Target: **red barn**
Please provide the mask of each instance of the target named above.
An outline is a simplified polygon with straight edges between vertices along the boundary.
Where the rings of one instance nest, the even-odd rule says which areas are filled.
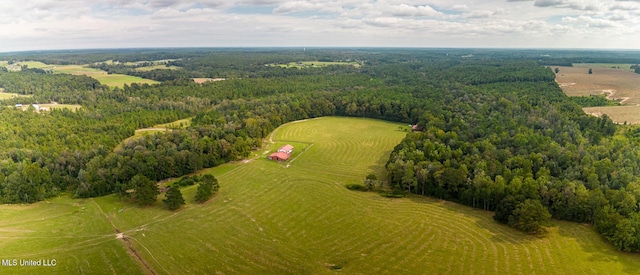
[[[280,161],[287,161],[290,157],[291,155],[288,154],[283,152],[277,152],[270,154],[267,158],[271,160]]]
[[[280,147],[277,152],[270,154],[267,158],[271,160],[280,161],[287,161],[291,156],[294,147],[291,145],[287,144],[287,145]]]

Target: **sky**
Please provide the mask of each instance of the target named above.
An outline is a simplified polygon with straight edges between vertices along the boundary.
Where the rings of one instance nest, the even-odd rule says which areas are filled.
[[[448,0],[205,0],[197,1],[171,0],[0,0],[0,52],[35,50],[104,48],[173,47],[444,47],[467,48],[577,48],[640,49],[640,0],[482,0],[470,1]]]

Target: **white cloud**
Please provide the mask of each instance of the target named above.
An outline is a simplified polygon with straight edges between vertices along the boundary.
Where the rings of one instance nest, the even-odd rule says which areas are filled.
[[[495,14],[496,13],[492,11],[482,10],[475,10],[477,11],[473,11],[464,15],[464,17],[472,19],[487,18],[488,18]]]
[[[398,5],[393,5],[385,12],[393,16],[406,17],[416,16],[437,17],[445,15],[440,12],[436,11],[436,10],[429,6],[412,6],[405,4]]]
[[[335,46],[484,47],[532,47],[553,45],[557,47],[594,47],[607,46],[617,40],[616,48],[637,48],[640,29],[640,1],[590,0],[496,0],[465,1],[459,0],[243,0],[129,0],[73,0],[67,1],[45,0],[1,0],[3,15],[0,19],[0,51],[57,48],[199,46]]]

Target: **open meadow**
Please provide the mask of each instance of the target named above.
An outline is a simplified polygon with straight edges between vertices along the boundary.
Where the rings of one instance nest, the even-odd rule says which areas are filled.
[[[30,68],[36,68],[40,69],[51,70],[55,73],[63,73],[75,75],[85,75],[93,78],[97,80],[102,84],[114,87],[123,87],[125,84],[130,85],[133,83],[144,84],[156,84],[160,82],[139,77],[120,74],[111,74],[99,69],[87,67],[87,65],[49,65],[41,62],[33,61],[27,61],[25,62],[20,62],[21,65],[26,65]]]
[[[301,62],[292,62],[285,64],[273,64],[270,66],[278,66],[284,68],[295,68],[299,69],[310,68],[317,68],[329,66],[334,65],[342,65],[353,66],[357,68],[358,68],[362,65],[360,63],[352,61],[344,61],[346,62],[338,61],[329,62],[323,61],[303,61]]]
[[[624,106],[611,106],[605,107],[585,108],[585,112],[596,115],[607,114],[614,121],[620,123],[640,123],[640,75],[630,71],[628,64],[574,64],[574,67],[556,67],[560,70],[556,75],[556,80],[567,96],[585,96],[601,94],[606,94],[608,98],[620,101]],[[589,75],[588,70],[592,69],[593,73]]]
[[[193,203],[196,186],[181,189],[188,204],[176,212],[167,211],[159,198],[155,206],[142,208],[121,200],[115,195],[83,200],[76,200],[63,197],[30,205],[0,205],[0,259],[57,259],[56,267],[0,267],[2,274],[42,273],[129,274],[145,273],[172,274],[334,274],[336,270],[351,274],[611,274],[637,273],[640,268],[640,255],[617,252],[587,225],[554,220],[546,237],[527,235],[492,220],[492,213],[449,202],[419,196],[397,199],[385,198],[376,193],[351,191],[343,186],[348,183],[362,183],[368,173],[384,176],[384,164],[393,148],[406,134],[397,123],[358,118],[325,117],[285,124],[273,132],[268,145],[257,152],[257,157],[246,161],[230,163],[202,172],[214,174],[222,187],[211,200],[202,205]],[[265,155],[285,143],[296,145],[294,158],[285,164],[266,160]]]
[[[32,97],[32,95],[24,95],[13,93],[5,93],[3,88],[0,88],[0,100],[11,99],[11,98],[22,97]]]
[[[157,65],[152,65],[154,66],[149,66],[139,67],[135,68],[135,71],[150,71],[159,69],[162,70],[174,70],[181,69],[181,67],[175,66]]]

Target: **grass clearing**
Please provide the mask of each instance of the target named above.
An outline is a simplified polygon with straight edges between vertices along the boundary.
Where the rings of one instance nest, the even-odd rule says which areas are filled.
[[[19,63],[22,65],[26,65],[30,68],[35,68],[51,70],[55,73],[63,73],[75,75],[85,75],[93,78],[97,80],[102,84],[113,87],[118,87],[122,88],[125,84],[130,85],[134,83],[141,84],[156,84],[161,83],[157,81],[134,76],[119,74],[109,74],[106,72],[99,69],[87,67],[89,65],[48,65],[44,63],[35,61],[28,61]]]
[[[139,77],[120,74],[108,74],[103,74],[90,76],[99,81],[103,84],[114,87],[124,87],[125,84],[130,85],[134,83],[141,84],[156,84],[161,83],[154,80],[146,79]]]
[[[449,202],[417,196],[399,199],[384,198],[374,193],[348,191],[344,183],[361,183],[367,174],[372,173],[382,176],[388,155],[407,133],[398,129],[401,124],[358,118],[325,117],[283,125],[272,134],[270,150],[287,143],[314,144],[288,166],[259,157],[253,161],[229,163],[203,172],[215,174],[222,187],[213,199],[202,205],[193,203],[196,186],[182,188],[187,204],[178,212],[166,211],[159,199],[155,206],[140,208],[112,196],[83,200],[62,198],[30,205],[0,206],[0,258],[26,257],[36,252],[38,257],[55,257],[60,259],[54,273],[66,273],[68,265],[95,266],[91,273],[139,273],[145,270],[128,255],[122,240],[116,240],[113,228],[105,216],[119,229],[145,260],[158,274],[335,274],[335,269],[350,274],[610,274],[636,273],[640,268],[640,255],[617,252],[587,225],[557,221],[545,238],[527,235],[492,220],[492,213]],[[107,239],[102,245],[90,246],[103,237]],[[15,267],[8,272],[20,273],[25,267]],[[23,238],[37,235],[44,239]],[[113,272],[106,263],[112,263]]]
[[[272,64],[269,66],[278,66],[284,68],[295,68],[299,69],[312,68],[317,68],[329,66],[334,65],[342,65],[353,66],[357,68],[363,66],[359,63],[354,61],[340,61],[334,62],[314,61],[305,61],[301,62],[292,62],[285,64]]]
[[[173,128],[171,129],[180,128],[186,128],[190,126],[191,125],[192,117],[188,118],[187,118],[171,122],[167,123],[154,125],[153,128]]]
[[[175,66],[158,65],[155,65],[151,66],[139,67],[135,68],[135,71],[150,71],[158,69],[163,70],[174,70],[181,69],[181,67]]]
[[[27,98],[28,97],[32,97],[32,95],[25,95],[14,93],[6,93],[4,92],[4,88],[0,88],[0,100],[10,99],[12,98],[23,97]]]

